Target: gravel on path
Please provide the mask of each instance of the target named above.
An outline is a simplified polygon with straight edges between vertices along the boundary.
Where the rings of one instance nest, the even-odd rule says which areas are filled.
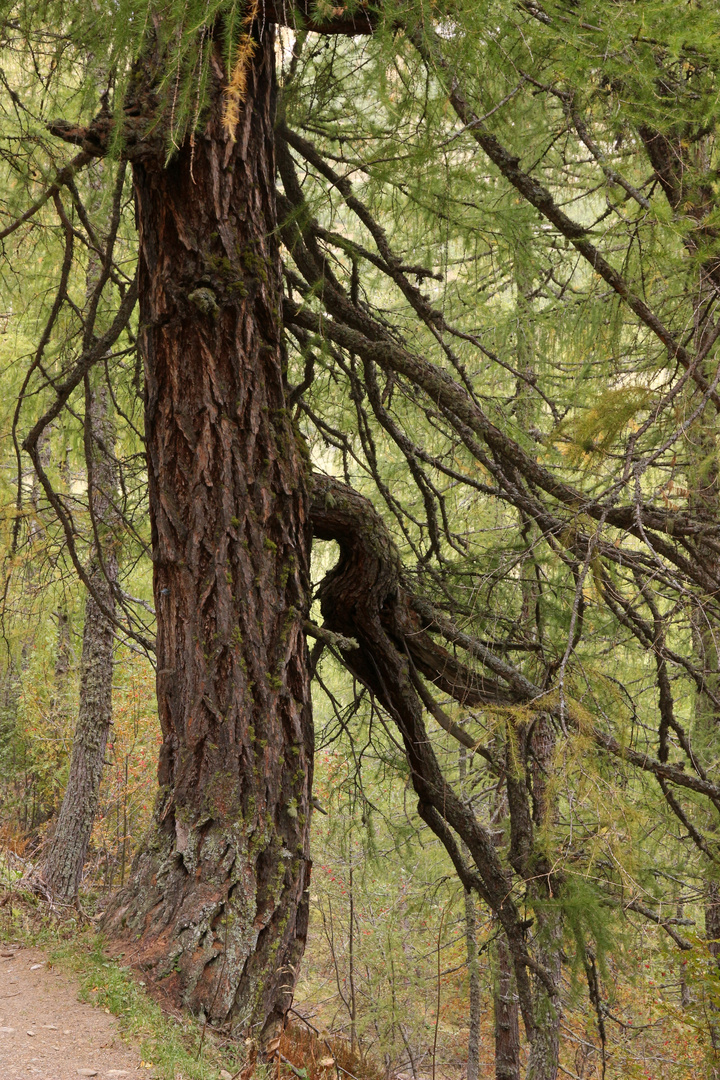
[[[116,1019],[104,1010],[78,1001],[76,983],[69,977],[50,967],[41,950],[0,945],[0,1080],[17,1080],[24,1078],[43,1080],[76,1080],[80,1077],[96,1077],[101,1080],[151,1080],[155,1071],[143,1064],[139,1054],[121,1041]]]

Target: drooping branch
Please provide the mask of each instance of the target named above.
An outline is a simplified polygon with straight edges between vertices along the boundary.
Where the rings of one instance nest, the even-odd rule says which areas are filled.
[[[4,240],[33,218],[49,201],[59,194],[60,190],[69,183],[76,174],[90,162],[92,156],[83,151],[75,156],[70,162],[59,170],[54,180],[31,206],[8,225],[0,231],[0,241]]]
[[[286,324],[329,340],[336,346],[360,356],[364,362],[408,379],[413,386],[421,387],[449,418],[458,432],[464,427],[470,435],[481,439],[490,456],[472,454],[495,474],[502,487],[510,487],[514,474],[568,508],[582,512],[636,537],[700,584],[704,591],[713,594],[717,586],[696,560],[685,558],[676,541],[701,537],[704,543],[712,543],[716,524],[652,506],[620,505],[615,492],[606,499],[592,498],[540,463],[492,420],[468,388],[442,368],[408,349],[362,306],[352,302],[335,277],[316,241],[320,230],[304,202],[287,145],[300,148],[307,160],[320,171],[319,155],[309,143],[282,126],[280,130],[278,161],[286,192],[285,205],[290,204],[293,212],[283,225],[283,237],[308,285],[309,294],[319,296],[332,318],[328,321],[304,305],[286,303],[284,311]],[[405,279],[383,233],[353,192],[350,183],[327,167],[323,173],[342,193],[347,203],[374,236],[387,271],[424,322],[432,328],[440,314],[418,303],[418,290]]]
[[[338,318],[325,319],[303,306],[286,302],[283,309],[286,321],[323,337],[381,367],[404,376],[420,387],[448,413],[460,430],[463,426],[482,440],[497,460],[507,465],[510,476],[515,471],[566,506],[598,519],[604,516],[606,521],[643,541],[653,527],[664,528],[669,537],[673,532],[672,516],[650,511],[641,515],[649,524],[640,528],[635,521],[637,515],[635,507],[607,506],[564,483],[524,452],[517,442],[505,434],[476,404],[461,385],[437,365],[408,351],[384,332],[380,338],[380,329],[366,324],[371,321],[360,312],[355,312],[354,324],[364,320],[368,335]],[[651,537],[652,549],[713,596],[717,589],[717,582],[704,566],[685,557],[671,541],[654,532]],[[326,285],[322,296],[335,315],[335,296]],[[509,479],[499,465],[498,478],[502,484]],[[694,532],[700,532],[701,524],[692,526]],[[627,557],[632,560],[632,553],[628,550]]]
[[[363,360],[366,379],[365,388],[379,421],[397,442],[372,389],[373,366],[422,389],[477,461],[493,475],[509,502],[521,510],[555,546],[566,546],[573,559],[585,559],[593,542],[604,560],[640,571],[683,591],[682,579],[698,582],[707,597],[716,596],[710,559],[703,566],[689,546],[697,538],[707,544],[715,524],[686,514],[669,513],[637,502],[624,507],[613,500],[592,499],[577,489],[565,484],[488,417],[477,398],[446,371],[408,348],[362,305],[354,302],[339,283],[319,245],[320,231],[308,214],[289,154],[282,146],[279,155],[281,176],[294,213],[284,227],[285,239],[307,284],[306,298],[320,298],[330,318],[317,314],[310,303],[285,305],[285,316],[289,325],[330,342],[330,350],[342,350]],[[714,801],[719,790],[703,776],[690,776],[679,767],[623,745],[595,724],[593,730],[595,741],[606,752],[654,775],[668,792],[667,782],[696,791]],[[545,688],[531,683],[524,675],[457,629],[446,638],[465,649],[518,694],[515,700],[536,701],[553,714],[557,707]],[[350,209],[354,209],[376,240],[382,261],[390,269],[393,258],[385,237],[368,218],[367,208],[353,197],[351,185],[331,169],[321,166],[318,153],[304,140],[290,135],[287,142],[340,191]],[[621,539],[599,542],[578,525],[578,512],[604,521],[648,546],[647,558]],[[538,496],[542,490],[567,510],[573,509],[572,525],[563,525],[560,514]],[[645,638],[643,646],[674,662],[664,642],[651,632]],[[439,619],[424,609],[425,625],[440,631]],[[570,722],[584,728],[585,722],[571,707]],[[671,565],[681,573],[679,578],[667,576]],[[691,678],[700,677],[693,668]]]
[[[358,642],[358,648],[344,653],[343,660],[356,677],[380,699],[408,741],[409,760],[419,783],[418,794],[443,814],[449,803],[437,804],[438,792],[446,799],[447,788],[426,737],[422,715],[423,703],[414,685],[410,663],[460,703],[483,687],[486,701],[502,707],[510,700],[535,707],[538,711],[559,717],[560,705],[557,694],[534,683],[512,665],[457,628],[428,601],[412,593],[404,584],[400,557],[383,520],[365,497],[331,477],[315,474],[312,504],[313,534],[318,539],[337,540],[341,551],[339,563],[325,578],[320,589],[322,613],[328,630]],[[720,787],[706,777],[623,744],[587,717],[572,700],[565,699],[563,716],[574,729],[590,734],[597,746],[606,753],[656,777],[672,809],[676,803],[668,784],[697,793],[715,804],[720,797]],[[481,677],[432,640],[427,631],[432,628],[480,660],[502,683]],[[467,824],[462,813],[456,820],[445,819],[461,835]],[[452,679],[443,678],[445,666],[455,674]]]
[[[521,168],[519,157],[506,148],[486,126],[474,111],[464,92],[459,80],[442,54],[439,41],[434,30],[418,27],[410,31],[409,37],[427,63],[438,73],[446,88],[453,108],[468,132],[513,188],[568,240],[588,264],[618,295],[627,306],[667,349],[670,359],[674,359],[690,372],[695,383],[703,392],[707,392],[715,407],[720,410],[720,396],[713,390],[693,357],[642,298],[635,293],[628,282],[605,258],[589,237],[588,228],[571,219],[559,206],[548,189]]]
[[[550,976],[529,957],[525,941],[525,925],[513,897],[508,873],[499,858],[492,835],[446,781],[426,730],[421,700],[414,684],[411,663],[417,657],[427,670],[426,635],[404,589],[400,557],[382,519],[365,497],[330,477],[315,474],[311,507],[314,537],[337,542],[340,548],[339,562],[323,579],[319,592],[323,617],[328,630],[358,642],[358,648],[344,653],[343,660],[350,671],[379,700],[400,731],[422,815],[437,834],[457,867],[462,861],[453,833],[466,845],[475,863],[476,875],[466,868],[461,875],[464,881],[476,888],[502,923],[513,956],[522,1011],[528,1032],[533,1029],[532,1000],[528,971],[533,970],[553,997],[559,992]]]

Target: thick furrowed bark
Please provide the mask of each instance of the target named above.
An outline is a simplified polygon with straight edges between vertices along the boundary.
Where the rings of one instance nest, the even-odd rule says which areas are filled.
[[[139,938],[130,957],[160,979],[172,998],[217,1022],[228,1021],[267,1037],[289,1006],[307,929],[309,872],[308,843],[313,744],[308,669],[302,622],[307,605],[309,529],[306,465],[285,407],[281,337],[281,278],[275,230],[273,137],[274,81],[273,29],[267,25],[248,65],[246,98],[233,142],[222,129],[222,85],[217,78],[208,120],[191,147],[187,141],[165,168],[162,158],[135,161],[134,174],[140,243],[140,307],[147,396],[146,425],[157,620],[158,702],[163,738],[159,770],[160,793],[150,837],[135,863],[130,882],[111,905],[104,924],[111,935]]]

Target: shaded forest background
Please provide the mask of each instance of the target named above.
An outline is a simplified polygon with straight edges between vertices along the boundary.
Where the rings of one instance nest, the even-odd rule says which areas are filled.
[[[278,31],[277,186],[287,413],[314,477],[313,605],[303,614],[313,683],[315,759],[310,936],[292,1007],[316,1028],[342,1038],[376,1075],[411,1077],[688,1077],[720,1075],[720,884],[717,870],[720,534],[717,424],[720,255],[718,250],[720,18],[712,6],[618,2],[612,5],[507,3],[324,8]],[[2,254],[2,632],[0,720],[0,840],[7,889],[40,865],[56,831],[83,694],[81,654],[90,618],[113,628],[112,713],[97,806],[79,897],[84,911],[104,910],[111,892],[126,883],[156,813],[159,734],[153,653],[155,619],[148,511],[130,135],[108,134],[108,118],[129,98],[140,31],[135,7],[118,4],[110,16],[8,5],[3,15]],[[157,79],[166,160],[200,140],[225,4],[153,7],[166,21],[167,68]],[[352,542],[334,542],[330,519],[346,511],[389,582],[371,629],[332,592]],[[267,275],[256,249],[238,244],[238,268],[214,263],[186,300],[210,327],[224,304],[244,300]],[[227,52],[224,123],[234,131],[246,105],[243,79],[265,31],[258,8],[238,16]],[[431,746],[445,795],[430,797],[422,762],[408,747]],[[396,660],[407,682],[382,680]]]

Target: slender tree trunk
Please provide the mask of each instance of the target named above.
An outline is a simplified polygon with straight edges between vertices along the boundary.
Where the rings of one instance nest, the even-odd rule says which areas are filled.
[[[512,960],[502,928],[496,919],[495,974],[493,999],[494,1017],[495,1064],[495,1080],[520,1080],[521,1071],[520,1060],[520,1021],[518,1000],[514,978]],[[496,827],[506,822],[509,810],[506,790],[498,788],[494,800],[492,820]],[[498,757],[509,759],[507,744],[503,749],[503,743],[508,738],[498,733],[496,740]]]
[[[351,841],[350,854],[349,879],[349,924],[348,947],[349,1001],[351,1053],[357,1053],[357,1029],[356,1022],[357,1008],[355,984],[354,955],[355,930],[353,865],[352,863],[353,853]]]
[[[133,941],[130,958],[163,982],[164,993],[215,1022],[228,1020],[267,1039],[288,1009],[307,931],[313,739],[307,658],[302,623],[308,602],[309,510],[306,461],[285,406],[284,361],[281,337],[281,280],[274,197],[274,38],[268,23],[249,58],[235,142],[223,128],[223,55],[214,44],[209,107],[200,132],[184,143],[166,166],[164,147],[133,161],[140,253],[140,325],[146,376],[146,428],[157,628],[157,696],[163,740],[159,768],[160,789],[150,838],[135,860],[127,886],[114,899],[105,916],[105,930]]]
[[[708,948],[717,965],[720,966],[720,889],[714,880],[707,882],[705,898],[705,933],[709,943]],[[710,1001],[708,1007],[711,1043],[711,1054],[708,1066],[708,1074],[709,1080],[718,1080],[720,1076],[720,1024],[718,1020],[718,1012],[716,1002]]]
[[[535,910],[535,955],[550,976],[555,988],[555,994],[551,995],[541,980],[535,978],[535,1035],[531,1043],[527,1074],[528,1080],[555,1080],[558,1074],[559,1046],[561,960],[562,946],[562,923],[560,913],[554,906],[553,878],[550,863],[541,847],[536,834],[533,854],[530,863],[531,878],[530,891],[542,901]],[[554,818],[557,812],[556,801],[549,784],[555,747],[555,732],[551,718],[541,713],[535,720],[529,742],[532,759],[533,821],[539,830]]]
[[[695,453],[696,467],[692,501],[716,521],[720,518],[720,492],[716,466],[708,467],[708,460],[714,461],[717,453],[716,439],[713,432],[701,427],[694,440],[688,440]],[[720,650],[718,646],[720,628],[704,611],[698,610],[694,620],[694,644],[703,676],[711,693],[717,696],[720,689]],[[715,757],[720,719],[717,707],[709,694],[701,692],[696,696],[694,742],[701,747],[706,767]],[[708,951],[720,969],[720,885],[715,876],[715,867],[706,863],[704,870],[706,877],[704,891],[704,920]],[[707,1074],[708,1080],[720,1080],[720,1013],[715,995],[708,995],[706,1009],[710,1040]],[[668,752],[666,732],[659,750],[660,760],[667,760]],[[709,820],[709,831],[717,833],[717,824]],[[714,570],[718,573],[717,558]]]
[[[501,930],[497,939],[496,949],[497,971],[494,1002],[495,1038],[495,1080],[520,1080],[520,1048],[518,1004],[515,991],[511,959]]]
[[[718,675],[720,651],[718,647],[719,627],[709,620],[705,612],[698,612],[695,622],[695,643],[704,677],[711,692],[717,695],[720,685]],[[707,865],[704,870],[708,875],[705,882],[704,909],[705,936],[708,942],[708,952],[714,959],[716,966],[720,969],[720,885],[715,876],[715,868]],[[717,707],[708,694],[698,693],[695,705],[696,742],[702,745],[706,761],[712,761],[717,741],[720,718]],[[708,1080],[720,1080],[720,1013],[715,995],[707,995],[706,1013],[709,1027],[710,1043],[707,1073]],[[706,484],[699,483],[695,496],[705,510],[712,512],[716,521],[720,516],[720,495],[717,470],[713,468],[710,475],[705,475]],[[708,446],[710,442],[713,456],[716,452],[715,439],[703,431],[699,440],[700,448],[710,455]],[[660,753],[667,759],[667,750],[661,747]]]
[[[41,866],[41,876],[53,896],[68,901],[76,898],[97,808],[108,734],[112,720],[113,628],[92,595],[87,594],[81,663],[79,708],[68,780],[55,830]],[[89,569],[89,577],[95,591],[110,612],[114,610],[113,584],[117,581],[117,557],[112,536],[114,515],[113,503],[116,492],[115,471],[113,466],[114,434],[105,387],[99,386],[93,391],[88,383],[86,390],[87,423],[86,428],[86,455],[90,465],[89,490],[92,513],[100,540],[100,551],[96,545]]]
[[[469,1024],[467,1070],[467,1080],[479,1080],[480,1027],[481,1021],[481,992],[479,962],[476,927],[477,923],[475,898],[470,890],[464,888],[465,930],[469,988]],[[459,777],[464,791],[467,768],[467,750],[463,745],[459,751]],[[466,845],[462,845],[463,856],[468,859],[469,853]]]
[[[477,924],[475,898],[470,890],[464,890],[466,947],[467,951],[469,986],[469,1024],[467,1070],[467,1080],[479,1080],[480,1024],[481,1018],[481,992],[476,929]]]
[[[641,124],[637,130],[673,213],[681,213],[685,220],[694,219],[697,228],[688,232],[684,243],[691,257],[688,295],[694,295],[694,347],[699,355],[713,330],[716,298],[719,280],[717,259],[705,250],[705,227],[716,204],[715,194],[707,181],[713,149],[713,135],[698,132],[689,138],[687,129],[658,131]],[[720,690],[720,626],[710,610],[703,609],[698,602],[691,617],[695,650],[707,692],[702,690],[696,695],[693,740],[695,749],[706,768],[715,762],[720,712],[714,700]],[[717,419],[714,406],[708,403],[703,414],[695,419],[685,435],[687,470],[688,503],[693,513],[716,525],[720,519],[720,475],[718,465]],[[705,886],[704,908],[705,930],[709,953],[720,967],[720,886],[717,881],[715,867],[708,862],[701,870],[709,874]],[[706,1002],[711,1047],[706,1072],[708,1080],[720,1080],[720,1018],[716,1000]],[[720,568],[718,558],[700,539],[695,556],[716,580]],[[660,715],[658,759],[668,761],[670,733],[665,717]],[[716,373],[707,359],[701,366],[702,377],[711,380]],[[717,843],[717,821],[714,815],[708,822],[708,831]],[[684,404],[689,414],[696,408],[696,398],[691,393]],[[665,693],[667,710],[672,713],[672,694],[668,683]],[[661,96],[667,92],[658,80]],[[656,624],[661,622],[654,612]],[[666,790],[666,799],[673,795]]]
[[[720,714],[715,700],[720,692],[720,625],[706,609],[697,607],[692,616],[693,642],[698,663],[708,692],[699,691],[695,699],[693,741],[706,768],[712,767],[716,754]],[[718,468],[718,445],[715,416],[708,409],[690,428],[686,440],[690,464],[687,480],[690,507],[708,521],[720,521],[720,476]],[[708,950],[720,969],[720,885],[717,880],[715,867],[708,861],[703,868],[706,875],[704,903],[705,935],[708,941]],[[707,1009],[710,1043],[707,1073],[708,1080],[720,1080],[720,1011],[714,996],[708,996]],[[701,349],[703,342],[700,318],[703,307],[713,298],[709,283],[703,282],[696,303],[695,347]],[[661,719],[658,754],[660,760],[668,760],[672,734]],[[716,578],[720,573],[720,559],[703,550],[699,555]],[[708,817],[707,830],[717,836],[717,817]],[[686,406],[690,410],[694,404],[691,397]],[[713,372],[707,371],[706,376],[713,377]]]
[[[114,634],[112,624],[89,592],[86,598],[81,662],[78,717],[73,743],[68,779],[55,829],[44,855],[40,875],[52,895],[65,901],[76,899],[99,800],[99,794],[109,730],[112,722],[112,693]],[[100,372],[95,370],[85,378],[85,457],[87,466],[88,500],[94,537],[88,575],[94,591],[108,613],[115,614],[114,590],[118,575],[117,536],[117,476],[114,462],[115,434],[108,392]],[[58,698],[62,700],[62,690],[69,668],[70,641],[67,612],[58,612],[58,651],[55,673]],[[89,305],[102,270],[98,253],[91,252],[86,278],[86,297]],[[95,203],[99,202],[105,165],[99,161],[89,177]],[[63,453],[60,468],[66,488],[70,486],[67,455]]]

